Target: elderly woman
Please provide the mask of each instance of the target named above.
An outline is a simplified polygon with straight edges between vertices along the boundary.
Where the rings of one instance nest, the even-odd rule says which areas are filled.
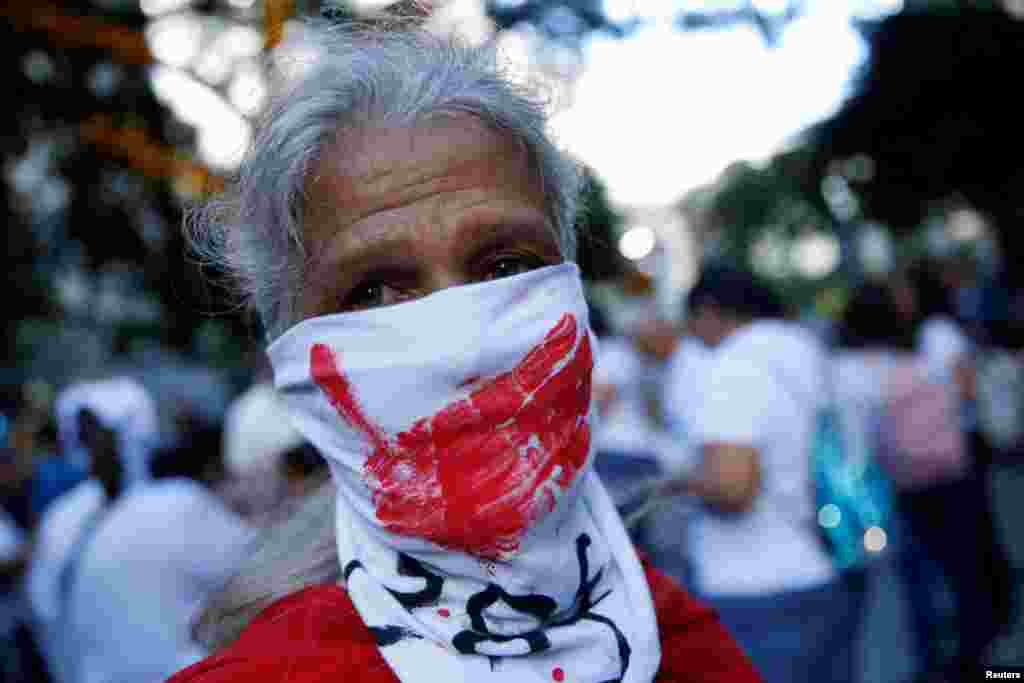
[[[218,653],[171,678],[174,683],[236,681],[629,681],[757,681],[759,677],[711,612],[639,560],[599,479],[592,472],[591,372],[594,352],[578,269],[571,261],[579,175],[545,136],[541,108],[501,76],[492,53],[402,25],[384,29],[310,26],[301,52],[310,60],[269,109],[231,197],[199,213],[194,223],[212,255],[236,274],[268,330],[275,381],[296,427],[329,461],[333,483],[269,537],[247,566],[213,603],[196,630]]]

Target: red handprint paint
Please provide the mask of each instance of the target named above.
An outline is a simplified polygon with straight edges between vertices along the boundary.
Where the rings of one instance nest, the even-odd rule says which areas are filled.
[[[510,371],[475,381],[471,393],[390,439],[362,410],[333,351],[324,344],[314,344],[310,351],[311,375],[343,420],[366,436],[372,450],[363,468],[379,520],[392,533],[425,538],[441,546],[488,559],[499,559],[515,551],[525,530],[554,508],[558,497],[585,464],[590,444],[590,431],[586,419],[590,401],[593,360],[587,329],[581,329],[573,315],[566,314],[532,350]]]

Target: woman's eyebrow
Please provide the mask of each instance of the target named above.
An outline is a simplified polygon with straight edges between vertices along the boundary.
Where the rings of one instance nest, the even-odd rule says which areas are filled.
[[[552,259],[561,256],[555,232],[545,214],[534,209],[496,210],[471,211],[461,218],[455,229],[455,248],[459,256],[466,257],[479,250],[481,245],[499,243],[526,242],[550,250]],[[413,261],[419,239],[416,231],[404,229],[381,229],[365,226],[350,226],[346,235],[340,237],[343,242],[342,248],[328,246],[320,252],[321,258],[312,261],[312,273],[328,269],[335,277],[366,270],[366,264],[397,263]]]
[[[413,264],[414,260],[416,239],[405,233],[386,235],[370,240],[361,240],[337,255],[331,254],[329,250],[323,254],[324,258],[314,262],[314,272],[329,268],[332,278],[356,277],[368,269],[384,264],[400,265],[404,263]]]
[[[495,243],[528,242],[551,250],[554,255],[560,255],[558,243],[555,232],[544,214],[533,210],[504,213],[495,212],[491,215],[466,217],[456,230],[458,249],[471,252],[479,248],[482,244]]]

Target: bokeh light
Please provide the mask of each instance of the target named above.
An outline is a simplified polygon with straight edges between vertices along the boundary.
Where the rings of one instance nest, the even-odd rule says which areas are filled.
[[[864,546],[867,551],[873,553],[878,553],[884,550],[887,545],[887,535],[884,529],[876,526],[868,529],[864,535]]]
[[[837,238],[833,235],[820,232],[816,232],[800,238],[794,245],[792,254],[793,264],[799,273],[808,278],[817,279],[825,277],[834,272],[839,263],[841,255],[841,247]]]
[[[619,241],[619,249],[623,256],[631,260],[641,260],[650,254],[656,245],[657,240],[655,232],[649,227],[643,226],[638,226],[630,229],[622,235]]]
[[[842,515],[841,511],[837,505],[829,503],[821,507],[818,512],[818,522],[821,527],[828,529],[833,529],[838,527],[842,519]]]

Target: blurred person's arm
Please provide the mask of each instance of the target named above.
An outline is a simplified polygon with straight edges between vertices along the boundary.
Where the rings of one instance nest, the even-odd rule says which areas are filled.
[[[714,510],[723,513],[741,513],[749,511],[760,491],[761,483],[760,457],[757,449],[753,447],[727,443],[712,443],[703,446],[700,463],[694,471],[671,478],[663,484],[662,492],[666,494],[687,495],[695,496]]]
[[[674,325],[667,321],[652,319],[637,325],[635,329],[631,331],[630,340],[634,348],[648,357],[658,362],[665,362],[670,358],[677,348],[680,341],[680,336]]]
[[[694,442],[699,445],[700,460],[690,474],[674,477],[665,483],[663,490],[668,493],[692,495],[700,499],[713,510],[724,513],[740,513],[748,511],[761,490],[762,480],[760,449],[756,446],[772,428],[769,422],[770,407],[779,394],[772,378],[752,363],[726,358],[712,363],[699,383],[700,396],[692,413]]]
[[[705,444],[702,450],[701,463],[692,477],[687,480],[687,491],[717,511],[725,513],[742,513],[750,510],[761,486],[760,460],[758,450],[749,446],[725,443]]]
[[[952,368],[952,378],[962,400],[969,401],[975,400],[977,396],[977,378],[976,367],[972,360],[968,355],[964,354],[957,359]]]

